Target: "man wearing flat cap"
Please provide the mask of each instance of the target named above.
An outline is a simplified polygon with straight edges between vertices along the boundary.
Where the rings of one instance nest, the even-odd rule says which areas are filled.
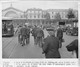
[[[61,57],[59,51],[59,41],[57,37],[55,37],[55,30],[53,29],[49,29],[47,30],[49,34],[49,36],[44,39],[43,48],[42,46],[43,52],[44,55],[45,53],[45,57],[48,58],[60,58]]]

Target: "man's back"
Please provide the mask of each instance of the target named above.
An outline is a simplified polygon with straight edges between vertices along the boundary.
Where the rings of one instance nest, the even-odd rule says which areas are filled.
[[[32,35],[35,36],[36,36],[36,32],[37,28],[36,27],[32,29]]]
[[[48,36],[44,41],[43,50],[46,56],[46,58],[60,58],[60,55],[58,50],[59,48],[59,42],[58,38],[52,36]]]
[[[22,35],[26,35],[27,33],[27,29],[24,27],[20,29],[21,36]]]
[[[44,37],[44,33],[43,30],[39,29],[37,29],[37,37]]]
[[[46,42],[49,44],[48,47],[49,45],[48,49],[50,50],[54,49],[58,50],[59,46],[59,42],[58,38],[51,36],[49,36],[46,40]]]
[[[25,28],[27,29],[27,34],[30,34],[30,28],[29,27]]]

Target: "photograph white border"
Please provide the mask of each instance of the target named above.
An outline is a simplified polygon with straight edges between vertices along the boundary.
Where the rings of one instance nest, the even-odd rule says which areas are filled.
[[[13,62],[17,62],[18,61],[18,62],[25,62],[26,61],[27,62],[27,61],[33,61],[33,62],[38,61],[39,62],[39,61],[64,61],[65,62],[66,61],[70,62],[71,61],[77,62],[76,65],[74,65],[73,67],[78,67],[77,63],[78,64],[79,60],[75,58],[74,60],[73,58],[61,58],[61,59],[42,59],[40,58],[40,59],[26,59],[25,57],[24,59],[16,59],[16,58],[11,59],[10,57],[9,59],[2,59],[2,2],[5,2],[5,1],[0,2],[0,26],[1,28],[0,28],[0,60],[2,60],[2,62],[0,61],[0,62],[2,64],[5,60],[7,62],[9,61],[9,62],[12,62],[13,63]],[[80,26],[80,2],[77,1],[73,1],[78,3],[78,11],[79,13],[78,13],[78,20],[79,20],[79,22],[78,21],[79,25],[78,26]],[[79,37],[80,36],[80,31],[79,31],[79,36],[78,36],[78,39],[80,39],[80,37]],[[64,67],[64,66],[57,66],[57,67]],[[79,41],[79,47],[80,47],[80,41]],[[69,1],[69,2],[72,2],[72,1]],[[79,27],[79,30],[80,30],[80,27]],[[80,54],[79,54],[79,57],[80,57]],[[6,2],[8,2],[7,0]],[[66,65],[65,67],[67,67]],[[52,1],[52,0],[49,1]],[[80,51],[80,49],[79,50]],[[17,1],[18,2],[18,1]],[[63,2],[63,1],[62,1]],[[78,52],[79,53],[79,52]],[[41,66],[42,67],[42,66]],[[46,66],[47,67],[47,66]],[[69,67],[69,66],[68,66]],[[71,66],[70,67],[71,67]]]

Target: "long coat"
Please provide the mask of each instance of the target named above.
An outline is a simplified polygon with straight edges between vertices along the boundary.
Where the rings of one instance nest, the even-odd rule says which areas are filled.
[[[32,32],[32,36],[36,37],[37,32],[36,34],[36,32],[37,28],[33,28],[31,34]]]
[[[53,36],[47,36],[49,37],[45,38],[44,43],[42,49],[43,47],[43,53],[45,53],[46,58],[60,58],[61,57],[58,49],[59,49],[59,42],[58,38],[57,38]]]
[[[20,29],[20,33],[22,36],[26,36],[28,31],[27,28],[24,27]]]
[[[59,28],[57,31],[57,37],[60,39],[58,40],[62,39],[63,35],[63,33],[62,29]]]
[[[36,31],[37,37],[44,37],[44,34],[43,29],[42,31],[39,27]]]

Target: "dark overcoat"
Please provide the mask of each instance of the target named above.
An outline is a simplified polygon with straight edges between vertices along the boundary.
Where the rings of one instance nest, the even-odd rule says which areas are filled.
[[[62,29],[59,28],[57,31],[57,36],[59,39],[59,40],[63,38],[63,33]]]
[[[43,29],[42,31],[39,27],[36,31],[37,37],[44,37],[44,34]]]
[[[37,32],[36,34],[36,32],[37,28],[33,28],[31,34],[32,32],[32,36],[36,37]]]
[[[22,36],[26,36],[27,34],[27,30],[28,32],[27,28],[24,27],[20,29],[20,33]]]
[[[45,53],[46,58],[60,58],[61,57],[59,51],[59,42],[58,38],[57,38],[53,36],[47,36],[49,37],[45,38],[44,43],[42,49],[43,47],[43,53]]]

